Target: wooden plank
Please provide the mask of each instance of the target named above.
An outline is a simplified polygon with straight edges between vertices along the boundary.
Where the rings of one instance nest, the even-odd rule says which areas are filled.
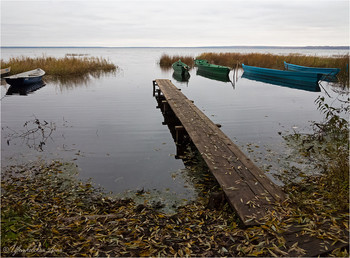
[[[190,105],[193,110],[204,120],[206,126],[211,127],[211,129],[215,131],[221,139],[221,140],[224,144],[228,146],[235,155],[236,156],[232,158],[237,158],[243,162],[245,166],[251,170],[255,179],[256,180],[262,183],[267,185],[267,190],[271,191],[270,192],[270,193],[274,193],[279,195],[280,196],[273,199],[280,199],[283,197],[283,193],[280,189],[275,187],[273,183],[268,179],[260,169],[256,167],[254,163],[250,161],[250,159],[246,157],[244,153],[220,130],[215,130],[217,129],[215,124],[200,110],[194,105]],[[170,81],[166,82],[169,83]],[[175,87],[174,84],[173,87]],[[277,189],[277,194],[276,192]]]
[[[306,233],[300,225],[292,225],[289,229],[283,236],[286,240],[285,247],[285,251],[288,251],[289,256],[293,257],[302,256],[308,257],[325,256],[330,253],[334,250],[338,248],[349,248],[349,238],[348,233],[344,228],[344,232],[340,232],[339,238],[342,234],[342,239],[346,239],[346,242],[326,240],[312,236]],[[297,252],[299,247],[305,251],[303,253]],[[292,246],[297,244],[297,249]]]
[[[260,218],[266,214],[266,211],[273,208],[273,201],[284,200],[284,194],[281,189],[268,179],[264,174],[217,126],[168,80],[157,80],[153,83],[159,87],[157,94],[163,94],[168,103],[170,109],[183,126],[176,126],[177,131],[185,130],[201,154],[208,167],[222,188],[230,204],[246,226],[256,225],[255,221],[250,220],[251,217]],[[333,243],[303,233],[301,228],[297,225],[293,225],[286,233],[282,234],[286,241],[284,249],[291,256],[312,256],[325,255],[336,248],[345,247],[349,247],[348,243],[339,242]],[[299,248],[304,249],[305,253],[300,253],[293,246],[297,243]]]
[[[183,94],[172,84],[170,80],[156,80],[154,85],[157,85],[174,113],[180,121],[194,144],[201,154],[208,167],[222,188],[230,204],[235,210],[245,225],[253,225],[257,223],[252,218],[260,218],[265,215],[267,210],[273,208],[273,202],[281,200],[284,198],[283,192],[265,176],[263,172],[251,162],[225,134],[201,111]]]

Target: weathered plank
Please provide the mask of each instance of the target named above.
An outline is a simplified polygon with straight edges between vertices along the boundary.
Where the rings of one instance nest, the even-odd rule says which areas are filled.
[[[154,80],[154,92],[156,91],[155,87],[158,86],[158,94],[163,94],[169,106],[179,120],[211,171],[222,188],[230,204],[234,209],[245,225],[255,225],[256,221],[253,218],[259,219],[265,215],[267,210],[273,208],[273,202],[284,200],[284,194],[281,189],[268,179],[260,169],[219,129],[217,125],[210,120],[207,116],[194,105],[193,101],[189,100],[183,93],[172,84],[170,80]]]
[[[230,205],[234,208],[246,226],[256,225],[256,221],[249,219],[254,217],[258,219],[265,214],[268,209],[272,209],[274,201],[284,200],[284,194],[281,189],[271,182],[264,174],[214,123],[189,100],[168,80],[157,80],[153,82],[153,97],[157,91],[158,99],[162,104],[162,112],[173,112],[176,117],[175,136],[175,140],[178,144],[183,137],[184,129],[201,154],[204,160],[222,188]],[[348,241],[332,242],[306,234],[300,225],[292,225],[287,232],[283,233],[283,237],[286,241],[284,248],[280,247],[291,256],[312,256],[325,255],[336,248],[348,248],[349,244]],[[343,231],[343,239],[348,239],[347,235],[347,231]]]

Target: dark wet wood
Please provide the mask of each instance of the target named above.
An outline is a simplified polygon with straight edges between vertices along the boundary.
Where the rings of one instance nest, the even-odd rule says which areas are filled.
[[[255,219],[259,219],[265,215],[267,210],[272,209],[275,202],[280,201],[284,199],[284,194],[281,189],[272,182],[229,138],[220,130],[218,126],[214,123],[201,111],[194,105],[193,101],[189,100],[181,91],[172,84],[170,80],[154,80],[154,92],[156,92],[156,85],[159,89],[158,94],[163,94],[167,103],[182,125],[196,147],[201,154],[208,167],[213,174],[225,193],[227,200],[237,213],[244,225],[256,225]]]

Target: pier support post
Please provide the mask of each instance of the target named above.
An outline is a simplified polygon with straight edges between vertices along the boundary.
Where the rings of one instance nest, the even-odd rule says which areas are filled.
[[[176,144],[182,144],[183,142],[184,134],[185,130],[183,126],[175,126],[176,134]]]
[[[153,84],[153,97],[155,97],[155,90],[156,86],[156,82],[154,79]]]
[[[161,109],[163,114],[166,114],[167,113],[169,109],[169,105],[167,101],[166,100],[162,100],[161,104],[162,102]]]
[[[183,126],[175,126],[176,138],[175,136],[176,146],[176,154],[175,158],[178,159],[179,159],[183,158],[184,154],[184,149],[182,143],[183,145],[184,140],[184,136],[185,130]]]

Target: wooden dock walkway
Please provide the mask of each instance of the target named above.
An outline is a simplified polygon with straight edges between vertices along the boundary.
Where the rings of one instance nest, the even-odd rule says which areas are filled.
[[[181,142],[182,135],[187,134],[202,156],[207,165],[225,193],[228,201],[241,219],[243,224],[247,226],[257,225],[256,219],[262,218],[268,209],[273,209],[275,201],[281,201],[286,197],[281,189],[270,181],[259,168],[255,166],[223,132],[201,111],[177,88],[172,84],[170,80],[158,79],[153,82],[153,94],[157,99],[166,121],[165,122],[173,132],[176,143]],[[345,229],[343,234],[347,241],[345,242],[322,239],[305,233],[303,227],[298,224],[293,224],[282,236],[287,241],[283,249],[286,255],[291,257],[302,256],[310,257],[313,256],[325,256],[337,248],[348,248],[349,244]],[[292,247],[296,244],[303,253]],[[166,113],[175,114],[170,116]],[[169,126],[170,123],[175,126]]]
[[[177,128],[178,130],[177,137],[181,137],[181,125],[202,156],[208,167],[222,188],[228,201],[241,219],[243,224],[247,226],[256,225],[255,219],[259,219],[265,215],[267,210],[272,209],[275,202],[280,201],[284,199],[284,194],[281,189],[272,182],[219,128],[201,111],[177,88],[172,84],[170,80],[162,79],[153,80],[153,95],[164,96],[162,103],[164,110],[171,109],[181,123]]]

